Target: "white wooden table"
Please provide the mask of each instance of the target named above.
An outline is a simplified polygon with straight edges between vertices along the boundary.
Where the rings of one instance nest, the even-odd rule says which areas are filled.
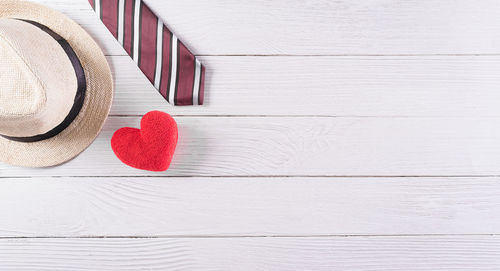
[[[116,93],[112,111],[100,136],[82,155],[62,166],[46,169],[26,169],[0,165],[0,270],[500,270],[500,79],[500,0],[363,0],[359,1],[299,0],[215,0],[145,0],[207,67],[206,105],[201,107],[169,107],[98,20],[85,0],[36,0],[69,15],[91,33],[104,49],[114,73]],[[140,171],[121,164],[111,151],[109,141],[113,132],[123,126],[138,126],[140,116],[151,110],[162,110],[175,116],[180,128],[180,142],[170,171],[159,173]]]

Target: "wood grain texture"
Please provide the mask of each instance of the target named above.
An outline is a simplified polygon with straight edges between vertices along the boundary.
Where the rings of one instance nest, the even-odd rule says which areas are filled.
[[[226,57],[222,56],[200,57],[207,66],[207,76],[205,105],[201,107],[169,106],[128,56],[108,57],[113,69],[116,83],[116,92],[112,114],[117,115],[141,115],[153,109],[162,110],[175,115],[314,115],[339,116],[500,116],[499,106],[500,94],[498,87],[500,83],[500,57],[495,56],[427,57],[265,57]]]
[[[500,221],[496,218],[500,210],[500,178],[345,178],[205,178],[65,178],[24,178],[4,179],[0,180],[0,237],[42,237],[153,236],[281,236],[336,235],[459,234],[500,234]]]
[[[454,237],[432,236],[430,237],[321,237],[299,238],[235,238],[129,239],[32,239],[0,240],[0,264],[3,270],[104,270],[116,271],[127,270],[289,270],[365,270],[370,271],[393,270],[435,270],[438,265],[440,270],[496,270],[500,262],[500,238],[496,236],[460,236]]]
[[[269,118],[243,117],[177,117],[179,128],[179,143],[170,169],[166,172],[156,173],[133,169],[122,164],[113,154],[109,142],[113,132],[121,127],[139,127],[140,117],[110,117],[97,140],[81,155],[61,166],[42,169],[28,169],[0,165],[0,177],[23,176],[296,176],[460,176],[466,175],[483,176],[500,175],[500,147],[498,143],[500,132],[500,122],[498,118],[389,118],[273,117]]]
[[[63,12],[85,28],[105,52],[115,76],[116,94],[111,114],[102,133],[86,152],[63,166],[45,169],[26,169],[0,165],[0,270],[435,270],[498,270],[500,265],[500,163],[500,115],[498,110],[500,71],[500,1],[430,0],[295,1],[253,1],[145,0],[207,67],[206,105],[202,107],[171,107],[162,99],[92,11],[87,0],[33,0]],[[140,115],[157,108],[175,115],[180,127],[180,143],[170,171],[154,173],[127,168],[113,154],[108,143],[114,130],[126,126],[137,127]]]
[[[477,2],[448,0],[444,1],[421,1],[417,0],[401,2],[392,0],[375,1],[371,0],[359,1],[330,1],[326,0],[308,1],[248,1],[228,0],[219,2],[190,0],[186,1],[162,0],[146,0],[181,38],[199,54],[390,54],[487,54],[499,52],[500,39],[491,33],[500,33],[500,23],[497,18],[500,14],[500,3],[494,0]]]
[[[259,0],[242,2],[237,0],[211,1],[188,0],[184,1],[164,0],[146,0],[152,9],[159,14],[171,29],[198,55],[255,54],[317,55],[340,54],[362,55],[371,54],[500,54],[500,37],[494,33],[500,33],[500,3],[494,0],[476,1],[461,0],[431,1],[410,0],[403,3],[394,0],[334,1],[323,0],[309,1],[271,1]],[[70,5],[63,1],[35,0],[62,11],[80,24],[96,38],[108,55],[124,55],[125,53],[97,19],[86,0],[72,1]]]

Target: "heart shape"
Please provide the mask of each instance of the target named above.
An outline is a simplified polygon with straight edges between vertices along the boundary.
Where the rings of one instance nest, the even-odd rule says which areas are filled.
[[[152,111],[145,114],[141,120],[140,129],[128,127],[118,129],[113,135],[111,141],[111,146],[116,156],[124,163],[134,168],[152,171],[164,171],[168,169],[172,159],[176,146],[178,138],[178,131],[176,122],[169,114],[159,111]]]

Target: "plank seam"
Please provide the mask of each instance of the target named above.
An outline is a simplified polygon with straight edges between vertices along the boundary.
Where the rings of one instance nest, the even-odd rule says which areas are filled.
[[[175,239],[187,239],[191,238],[208,239],[221,239],[244,238],[326,238],[330,237],[339,238],[375,237],[444,237],[473,236],[480,236],[499,237],[500,233],[470,234],[464,233],[462,234],[358,234],[344,234],[322,235],[163,235],[143,236],[123,235],[125,236],[115,235],[105,236],[101,235],[91,236],[22,236],[16,237],[0,236],[0,240],[19,239]]]
[[[483,54],[197,54],[193,56],[198,57],[431,57],[436,56],[465,57],[478,56],[476,57],[487,56],[500,56],[500,53],[491,54],[485,53]],[[104,56],[114,57],[112,56],[123,56],[130,57],[125,54],[118,54],[108,53]]]
[[[36,176],[30,176],[1,176],[0,179],[38,178],[167,178],[238,178],[500,178],[500,175],[192,175],[188,176],[182,175],[170,175],[166,176],[150,175],[94,175],[87,175],[83,176],[75,175],[58,175]]]

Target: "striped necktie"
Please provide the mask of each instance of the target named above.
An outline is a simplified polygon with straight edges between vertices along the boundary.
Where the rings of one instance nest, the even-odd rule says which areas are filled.
[[[154,86],[169,103],[176,105],[203,105],[204,93],[205,68],[199,61],[171,31],[165,27],[161,19],[154,14],[149,7],[140,0],[88,0],[104,24],[131,57]]]

